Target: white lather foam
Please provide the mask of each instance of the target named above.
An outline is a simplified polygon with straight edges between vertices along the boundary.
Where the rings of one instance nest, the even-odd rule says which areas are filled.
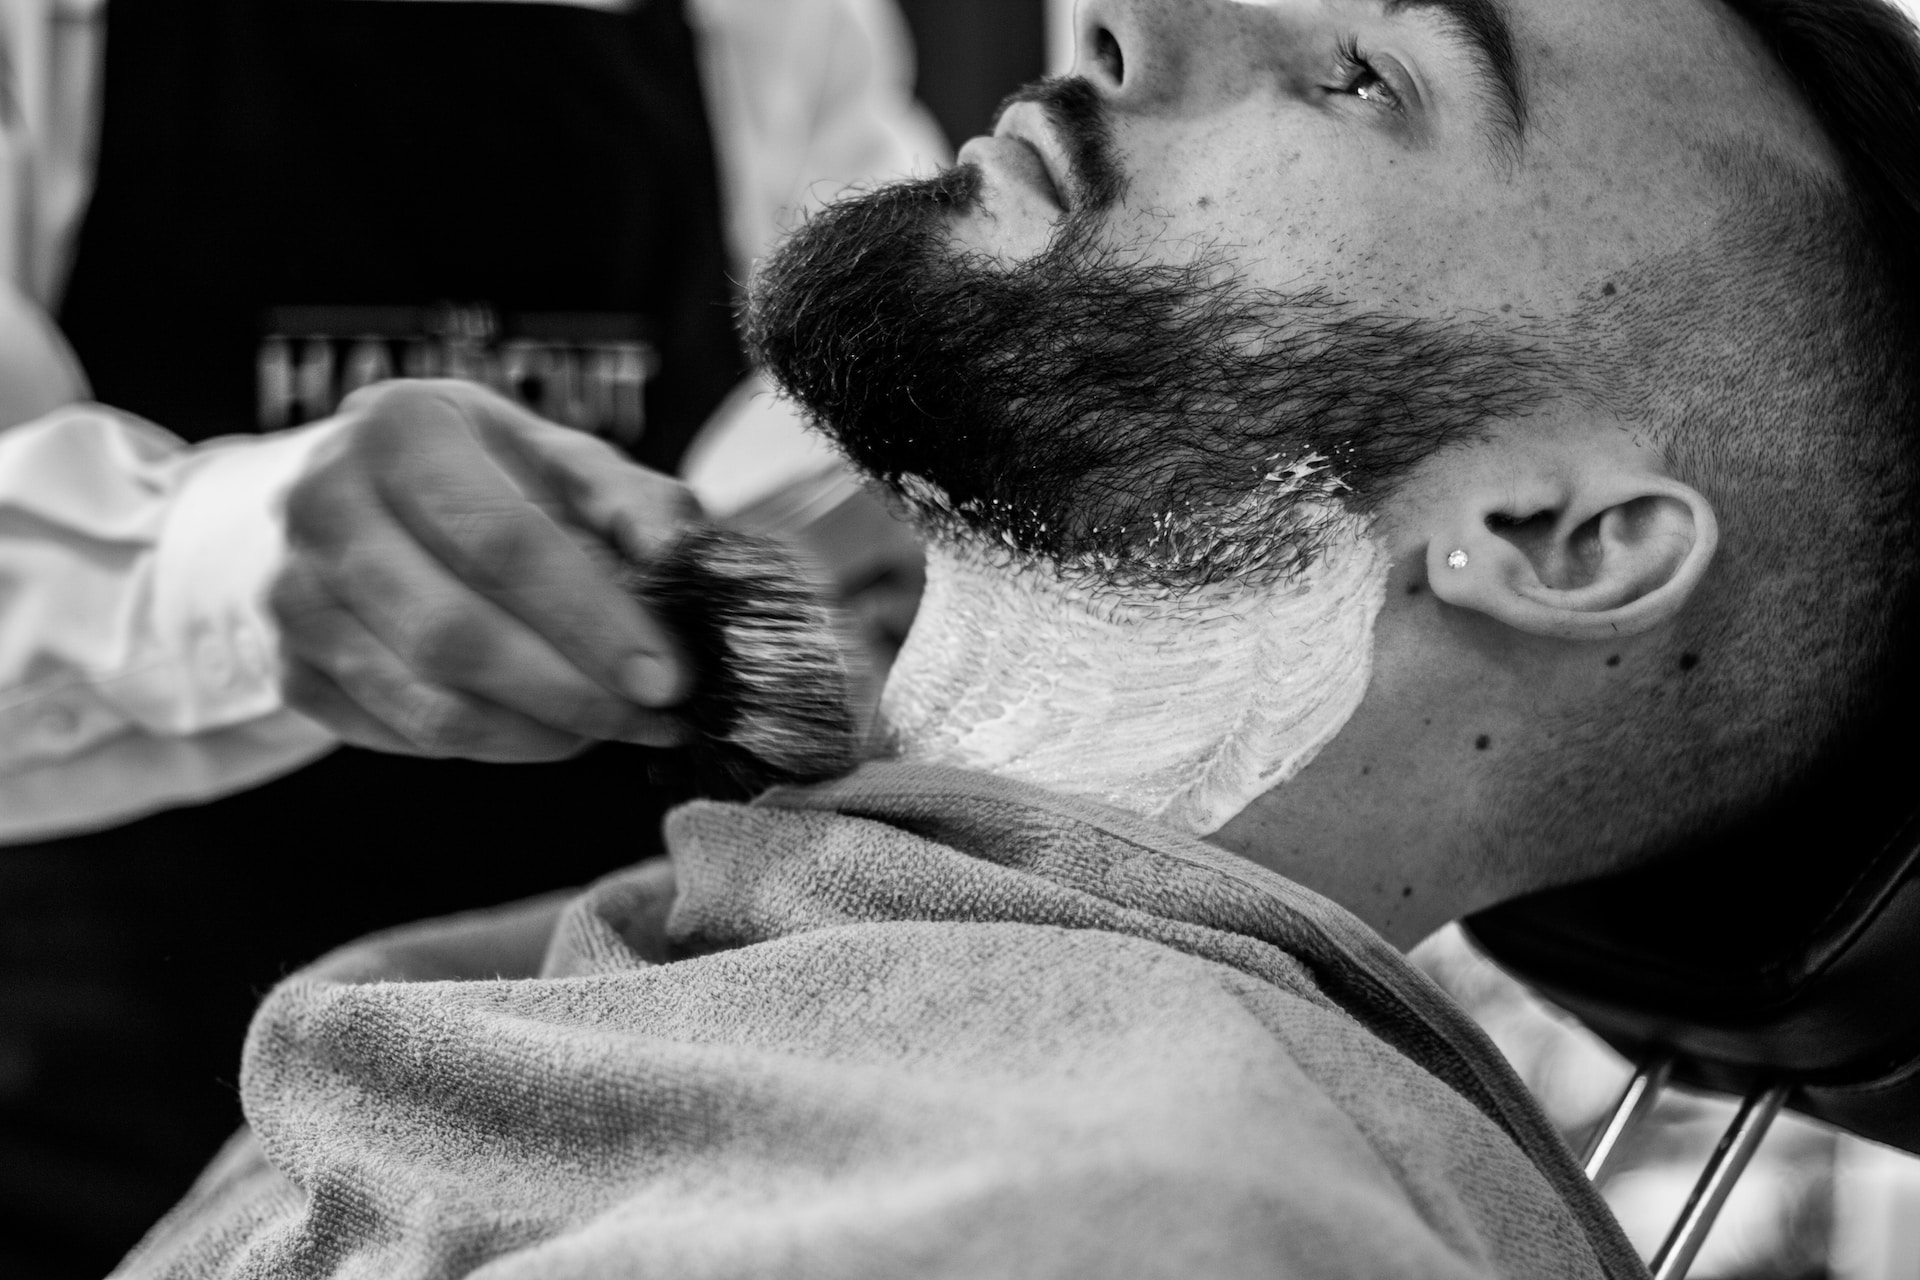
[[[1089,586],[1084,574],[1063,575],[1044,562],[1010,567],[1004,556],[940,540],[929,552],[927,595],[882,699],[882,722],[902,756],[993,772],[1114,805],[1202,835],[1215,831],[1265,791],[1293,776],[1343,727],[1361,701],[1369,680],[1373,623],[1384,601],[1387,559],[1357,520],[1349,517],[1304,575],[1261,588],[1229,583],[1178,594]]]

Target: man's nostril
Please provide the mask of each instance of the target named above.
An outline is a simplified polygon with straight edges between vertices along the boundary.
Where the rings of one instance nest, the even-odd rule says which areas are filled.
[[[1125,63],[1119,41],[1110,31],[1103,27],[1094,31],[1092,43],[1094,59],[1097,67],[1109,74],[1115,87],[1124,85]]]

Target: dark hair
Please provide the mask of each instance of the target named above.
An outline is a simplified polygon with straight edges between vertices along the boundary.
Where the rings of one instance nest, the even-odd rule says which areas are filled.
[[[1725,184],[1725,214],[1697,246],[1636,265],[1574,315],[1575,333],[1602,356],[1595,396],[1662,441],[1673,469],[1713,500],[1725,533],[1711,585],[1678,625],[1658,664],[1608,687],[1609,708],[1553,726],[1558,760],[1576,762],[1579,778],[1545,759],[1506,805],[1532,803],[1531,817],[1508,821],[1498,840],[1586,850],[1567,870],[1600,870],[1710,836],[1804,838],[1807,812],[1911,805],[1920,785],[1920,761],[1908,743],[1920,702],[1920,484],[1920,41],[1910,20],[1882,0],[1721,0],[1759,38],[1822,129],[1841,167],[1837,177],[1748,136],[1713,144],[1706,165]]]
[[[1722,0],[1758,37],[1788,77],[1842,159],[1852,197],[1880,251],[1898,265],[1910,287],[1920,254],[1920,45],[1911,19],[1884,0]]]

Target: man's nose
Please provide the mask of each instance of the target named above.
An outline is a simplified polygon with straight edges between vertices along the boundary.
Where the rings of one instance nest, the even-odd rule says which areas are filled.
[[[1074,73],[1089,79],[1112,107],[1122,111],[1174,106],[1191,109],[1244,94],[1263,69],[1270,71],[1286,21],[1275,5],[1241,0],[1077,0],[1074,18],[1076,39]]]

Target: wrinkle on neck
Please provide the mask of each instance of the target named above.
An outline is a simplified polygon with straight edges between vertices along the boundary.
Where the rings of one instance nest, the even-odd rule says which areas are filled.
[[[1355,519],[1302,576],[1266,585],[1225,584],[1177,593],[1090,586],[1039,563],[1009,565],[1003,555],[941,541],[929,550],[927,589],[918,618],[888,682],[880,707],[883,729],[902,758],[987,771],[1126,809],[1200,836],[1214,832],[1259,795],[1296,774],[1344,726],[1364,695],[1371,669],[1372,627],[1383,602],[1388,559]]]

